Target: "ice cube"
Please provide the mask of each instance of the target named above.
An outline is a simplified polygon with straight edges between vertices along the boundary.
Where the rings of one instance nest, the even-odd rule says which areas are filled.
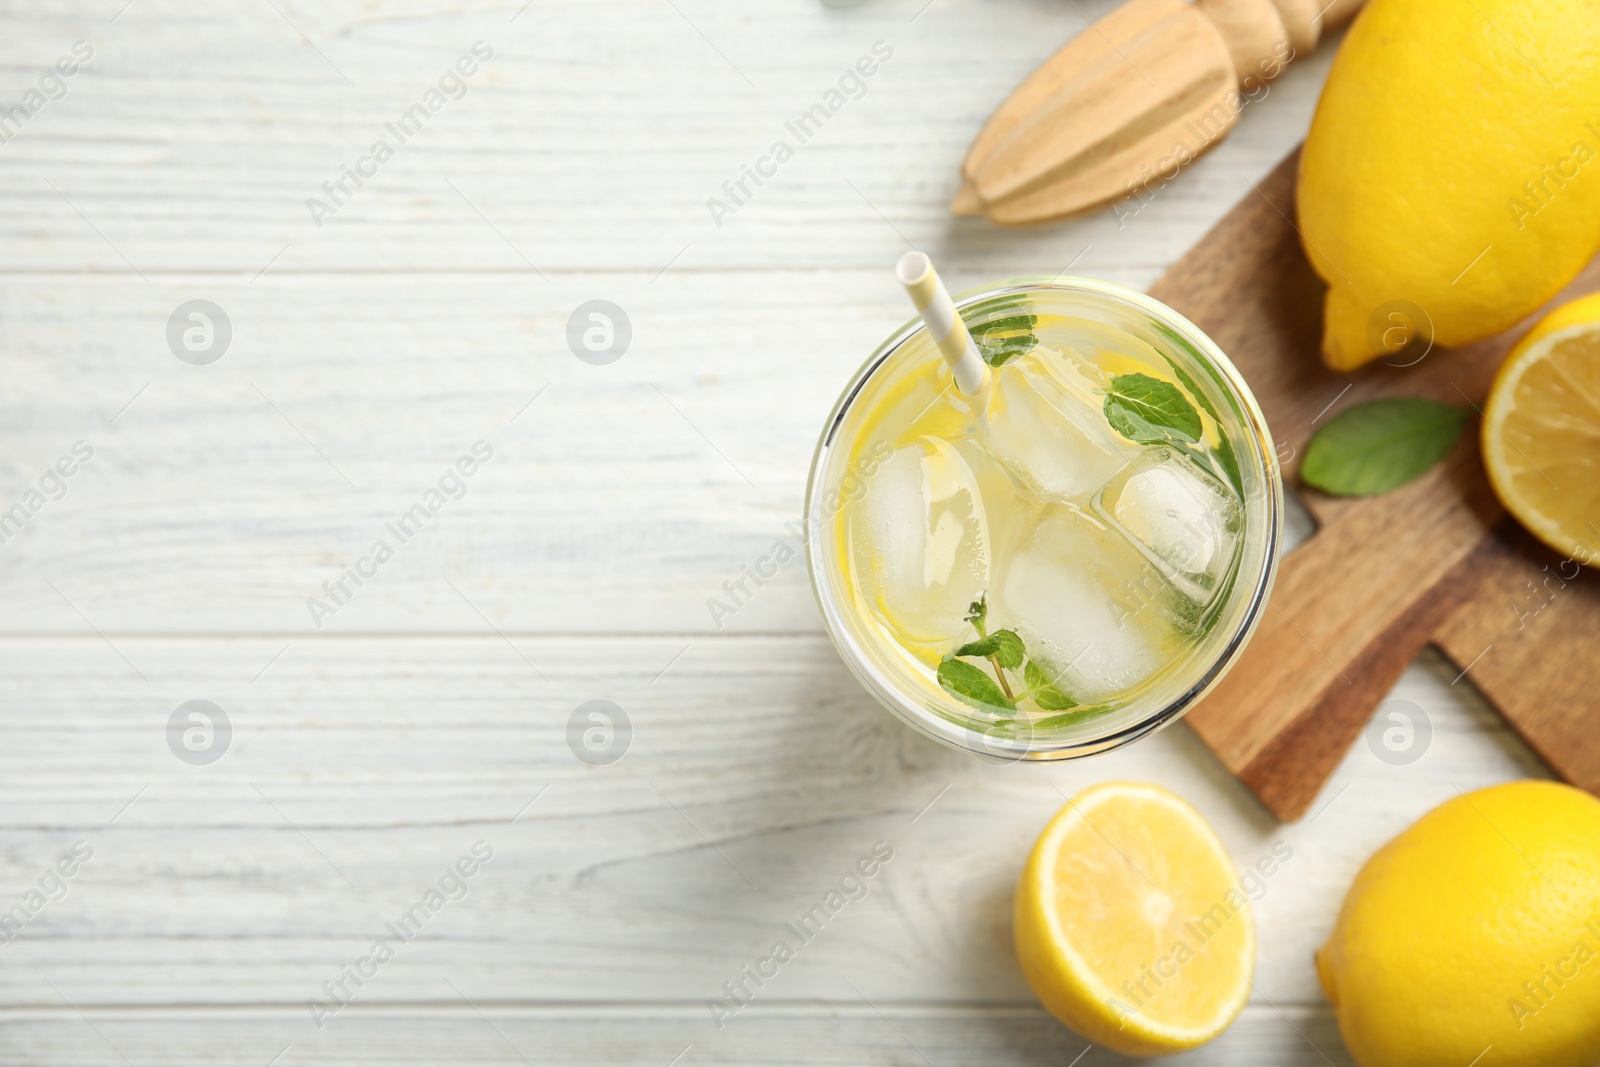
[[[982,500],[988,536],[991,583],[999,581],[997,570],[999,562],[1013,553],[1030,528],[1040,504],[1031,492],[1024,490],[1004,466],[975,437],[950,440],[951,446],[959,453],[975,476]]]
[[[983,501],[976,476],[961,455],[949,443],[929,436],[895,450],[865,482],[865,495],[850,517],[851,550],[862,594],[879,616],[911,644],[946,645],[967,632],[968,607],[985,594],[990,578],[990,540]]]
[[[1084,705],[1106,701],[1138,685],[1168,662],[1181,646],[1169,610],[1171,587],[1125,539],[1089,514],[1054,506],[1046,512],[1006,568],[1002,591],[991,609],[991,625],[1016,628],[1032,655],[1063,690]]]
[[[1241,524],[1238,497],[1189,458],[1166,447],[1152,447],[1107,486],[1096,508],[1122,533],[1187,597],[1203,608],[1218,594],[1233,560]]]
[[[1094,400],[1070,374],[1070,365],[1058,356],[1048,361],[1026,356],[1002,366],[997,372],[994,387],[980,430],[986,448],[1037,494],[1065,501],[1084,504],[1134,456],[1133,447],[1110,430]]]

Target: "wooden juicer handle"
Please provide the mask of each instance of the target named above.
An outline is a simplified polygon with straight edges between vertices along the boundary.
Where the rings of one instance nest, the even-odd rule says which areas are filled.
[[[993,114],[973,142],[962,166],[963,184],[951,208],[955,215],[981,215],[1001,224],[1025,224],[1073,215],[1163,184],[1229,132],[1246,102],[1257,98],[1290,61],[1314,48],[1324,31],[1352,19],[1365,0],[1129,0],[1066,45],[1029,76]]]

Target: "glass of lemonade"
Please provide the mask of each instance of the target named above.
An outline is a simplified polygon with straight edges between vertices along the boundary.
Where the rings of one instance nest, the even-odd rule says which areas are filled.
[[[956,305],[991,369],[982,391],[963,396],[921,321],[910,323],[878,349],[850,382],[827,421],[813,463],[807,495],[807,551],[813,585],[831,636],[847,664],[882,703],[923,733],[957,747],[1007,760],[1069,758],[1104,751],[1144,736],[1183,714],[1229,669],[1253,630],[1274,580],[1283,504],[1276,454],[1264,419],[1240,374],[1211,340],[1180,315],[1144,294],[1090,278],[1016,279],[956,298]]]

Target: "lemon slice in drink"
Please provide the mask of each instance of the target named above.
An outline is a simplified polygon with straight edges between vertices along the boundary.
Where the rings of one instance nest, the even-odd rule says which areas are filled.
[[[1570,558],[1589,564],[1600,552],[1600,293],[1570,302],[1550,313],[1510,354],[1497,375],[1486,406],[1482,434],[1483,457],[1492,485],[1505,507],[1541,541]]]
[[[1049,1011],[1091,1041],[1127,1055],[1152,1055],[1192,1048],[1218,1036],[1237,1016],[1249,998],[1256,953],[1255,924],[1231,859],[1203,817],[1184,801],[1159,787],[1117,781],[1092,787],[1063,807],[1037,841],[1024,870],[1015,899],[1014,927],[1019,960],[1031,986]]]

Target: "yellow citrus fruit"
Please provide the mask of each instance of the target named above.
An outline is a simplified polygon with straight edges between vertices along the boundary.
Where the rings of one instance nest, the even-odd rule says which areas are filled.
[[[1449,348],[1504,331],[1549,301],[1592,257],[1600,243],[1600,9],[1592,0],[1466,0],[1370,0],[1351,28],[1331,68],[1301,159],[1298,194],[1299,223],[1309,260],[1328,286],[1322,354],[1330,366],[1347,370],[1386,353],[1396,325],[1432,330],[1437,343]]]
[[[1504,506],[1543,542],[1572,559],[1587,565],[1600,554],[1600,293],[1565,304],[1548,315],[1508,356],[1491,388],[1482,429],[1483,458],[1491,481]]]
[[[1257,950],[1253,918],[1231,859],[1203,817],[1183,800],[1153,785],[1118,782],[1097,785],[1080,794],[1056,815],[1034,846],[1015,895],[1014,929],[1020,964],[1035,992],[1050,1012],[1093,1042],[1127,1055],[1151,1055],[1189,1049],[1215,1038],[1235,1019],[1248,1000]]]
[[[1364,866],[1347,895],[1333,934],[1316,958],[1321,985],[1336,1008],[1343,1039],[1361,1067],[1591,1067],[1600,1061],[1600,800],[1567,785],[1523,780],[1462,795],[1436,808],[1376,853]]]

